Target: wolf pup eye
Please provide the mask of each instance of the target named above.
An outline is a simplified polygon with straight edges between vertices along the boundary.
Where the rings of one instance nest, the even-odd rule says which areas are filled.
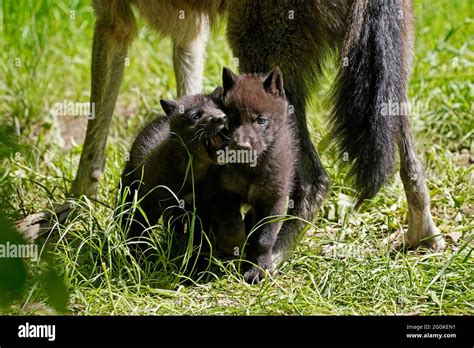
[[[196,121],[200,119],[202,115],[201,112],[193,112],[191,115],[191,119],[194,121]]]
[[[258,117],[257,119],[257,123],[260,125],[265,125],[267,123],[267,119],[263,117]]]

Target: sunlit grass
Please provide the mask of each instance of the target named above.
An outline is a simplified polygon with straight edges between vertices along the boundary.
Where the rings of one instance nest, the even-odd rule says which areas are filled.
[[[474,314],[472,238],[474,209],[474,168],[466,159],[466,154],[474,155],[474,94],[473,1],[432,1],[417,1],[417,39],[414,68],[409,90],[410,100],[419,106],[412,115],[411,124],[426,170],[435,221],[447,239],[448,247],[444,253],[422,250],[392,253],[386,240],[406,229],[407,205],[400,180],[397,175],[381,192],[358,212],[346,211],[344,207],[352,191],[345,179],[345,171],[335,165],[335,156],[329,148],[321,156],[332,182],[332,190],[313,226],[302,240],[293,257],[283,264],[275,280],[252,286],[246,284],[238,271],[239,263],[210,257],[210,265],[197,279],[186,276],[179,261],[170,257],[167,226],[158,225],[153,230],[151,244],[160,257],[158,262],[141,263],[130,257],[125,234],[114,219],[120,176],[131,141],[138,131],[158,110],[159,98],[175,98],[175,85],[169,39],[161,39],[141,22],[138,39],[132,45],[107,147],[107,165],[97,201],[81,200],[75,202],[75,213],[48,238],[70,292],[70,312],[76,314],[222,314],[235,315],[258,314]],[[13,220],[63,201],[74,177],[81,149],[80,145],[67,149],[62,148],[58,121],[50,111],[53,104],[65,100],[85,103],[90,97],[90,63],[93,16],[89,1],[52,1],[18,2],[0,0],[0,118],[2,125],[8,125],[26,147],[0,164],[4,169],[0,184],[8,215]],[[225,39],[225,20],[215,27],[208,47],[204,85],[207,91],[220,84],[222,65],[232,66],[232,56]],[[324,99],[333,75],[329,73],[312,99],[308,122],[316,145],[326,136]],[[45,305],[45,295],[32,276],[26,294],[5,312],[17,314],[52,313]],[[36,274],[41,265],[28,264],[29,274]]]

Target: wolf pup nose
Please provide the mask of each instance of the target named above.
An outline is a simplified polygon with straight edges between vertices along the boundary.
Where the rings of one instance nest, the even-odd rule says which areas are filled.
[[[283,85],[283,75],[278,67],[267,74],[246,74],[237,76],[230,70],[224,67],[223,74],[224,100],[224,109],[229,118],[229,127],[230,147],[226,150],[229,154],[227,160],[220,173],[220,184],[227,195],[237,195],[242,203],[250,204],[252,208],[245,218],[248,236],[248,244],[246,250],[247,258],[251,265],[244,274],[245,280],[251,283],[258,282],[264,278],[266,271],[273,272],[272,251],[282,223],[281,218],[286,214],[288,198],[291,192],[294,172],[294,167],[297,155],[291,115],[288,114],[288,106]]]

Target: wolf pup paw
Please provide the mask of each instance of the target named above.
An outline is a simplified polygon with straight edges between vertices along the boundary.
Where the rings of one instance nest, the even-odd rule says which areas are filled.
[[[252,265],[244,274],[244,278],[247,283],[252,284],[256,284],[262,281],[267,277],[270,279],[275,273],[274,267],[272,267],[271,257],[265,257],[265,259],[259,258],[256,265]]]
[[[265,271],[259,267],[257,266],[252,266],[251,268],[244,273],[244,278],[247,283],[252,284],[256,284],[260,282],[264,279],[265,279]]]

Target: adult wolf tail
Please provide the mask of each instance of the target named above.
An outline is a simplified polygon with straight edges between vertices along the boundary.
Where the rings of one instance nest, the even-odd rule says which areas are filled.
[[[410,15],[403,12],[409,0],[355,0],[351,12],[347,32],[342,49],[342,59],[333,94],[335,102],[332,120],[332,129],[340,150],[345,153],[350,165],[350,176],[359,193],[357,205],[376,194],[393,170],[395,159],[395,150],[401,126],[401,116],[388,113],[389,105],[403,105],[406,98],[406,76],[403,53],[404,45],[404,22]]]

